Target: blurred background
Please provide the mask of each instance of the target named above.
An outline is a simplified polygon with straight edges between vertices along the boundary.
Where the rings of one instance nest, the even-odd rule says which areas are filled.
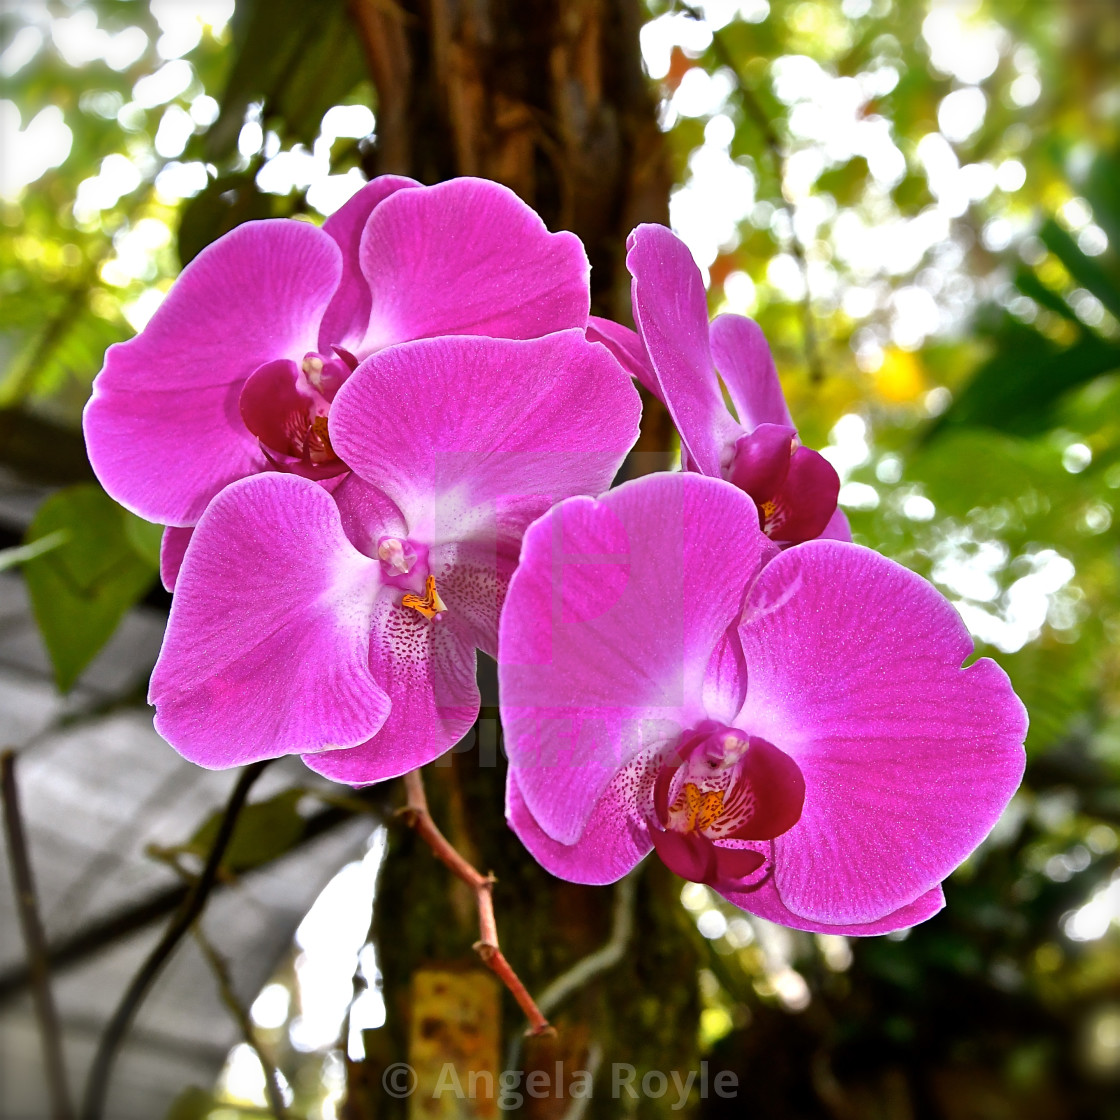
[[[889,1120],[1059,1120],[1120,1118],[1120,553],[1120,8],[1106,0],[714,0],[581,0],[565,7],[351,0],[3,0],[0,16],[0,702],[4,741],[19,749],[20,785],[75,1089],[104,1020],[185,890],[233,777],[193,771],[154,735],[142,697],[169,604],[156,579],[158,531],[117,509],[94,485],[80,437],[80,413],[107,346],[143,328],[184,263],[233,224],[272,215],[322,222],[374,173],[395,169],[428,181],[467,171],[499,178],[589,244],[597,311],[627,320],[623,236],[637,220],[670,220],[710,282],[710,309],[752,315],[769,337],[801,437],[836,465],[855,538],[929,577],[959,610],[981,650],[1006,668],[1031,715],[1027,780],[989,841],[946,883],[947,910],[912,932],[864,941],[789,932],[740,913],[706,889],[646,871],[636,888],[600,889],[588,939],[621,946],[656,1006],[628,1010],[644,1031],[673,1011],[673,1058],[738,1072],[736,1100],[693,1099],[676,1115]],[[375,1091],[383,1038],[406,1038],[370,904],[392,839],[389,790],[356,797],[285,763],[262,780],[214,905],[143,1011],[118,1070],[109,1117],[405,1116]],[[0,1117],[49,1116],[8,868],[0,869]],[[524,1116],[669,1116],[668,1098],[524,1103]],[[567,948],[518,948],[517,899],[497,904],[514,966],[542,979],[573,964]],[[592,1012],[572,1011],[582,1069],[634,1059]],[[646,971],[632,927],[647,907],[678,954]],[[468,78],[483,94],[473,140],[448,123],[446,97]],[[671,459],[663,417],[649,411],[641,452]],[[548,79],[511,91],[520,60],[543,58]],[[455,1101],[447,1116],[497,1115],[492,1101]],[[491,993],[503,1048],[520,1023]],[[445,33],[460,51],[451,79],[433,47]],[[442,947],[415,942],[417,960],[443,959]],[[503,1049],[496,1068],[531,1060]]]

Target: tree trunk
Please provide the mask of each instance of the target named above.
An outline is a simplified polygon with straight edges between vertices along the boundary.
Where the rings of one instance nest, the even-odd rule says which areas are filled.
[[[637,44],[642,5],[631,0],[350,0],[377,92],[377,141],[364,155],[368,174],[398,173],[431,183],[462,174],[504,182],[539,212],[551,229],[569,228],[583,239],[591,261],[593,311],[628,322],[630,281],[625,267],[625,238],[639,221],[666,222],[670,174]],[[375,930],[388,1017],[385,1028],[367,1033],[367,1061],[352,1069],[347,1118],[497,1116],[498,1081],[489,1097],[481,1079],[469,1093],[469,1070],[541,1071],[535,1084],[548,1087],[539,1098],[521,1086],[500,1102],[505,1109],[530,1118],[690,1115],[671,1090],[660,1098],[612,1100],[612,1065],[633,1066],[636,1087],[647,1070],[688,1072],[697,1066],[697,934],[678,903],[680,884],[657,860],[647,860],[621,898],[632,929],[619,963],[577,988],[552,1014],[558,1036],[518,1041],[524,1018],[508,994],[478,982],[471,945],[478,937],[474,900],[405,826],[394,829],[378,896]],[[611,937],[620,888],[586,888],[555,880],[532,860],[503,820],[505,763],[500,748],[492,666],[484,669],[483,714],[475,734],[426,772],[433,817],[456,846],[481,869],[496,873],[495,909],[505,955],[533,994]],[[410,1099],[396,1099],[381,1086],[381,1073],[395,1061],[422,1066],[442,1049],[468,1099],[461,1099],[448,1078],[438,1099],[423,1090]],[[671,430],[662,409],[648,408],[635,473],[665,465]],[[581,1070],[595,1070],[594,1098],[573,1110],[572,1092],[582,1092]],[[432,984],[446,993],[441,1014],[430,1014]]]

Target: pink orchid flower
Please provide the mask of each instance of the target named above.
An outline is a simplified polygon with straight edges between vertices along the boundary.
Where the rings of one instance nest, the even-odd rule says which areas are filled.
[[[847,519],[836,507],[840,481],[834,468],[819,453],[801,445],[782,392],[769,347],[758,325],[743,315],[722,314],[709,323],[702,277],[687,247],[664,225],[638,225],[628,240],[627,264],[632,276],[632,306],[638,334],[610,321],[592,318],[588,337],[607,344],[633,376],[666,405],[679,432],[684,468],[731,482],[754,498],[764,532],[777,542],[792,544],[821,537],[851,540]],[[737,419],[728,411],[721,388],[721,377],[737,413]]]
[[[941,882],[987,835],[1021,781],[1026,714],[1003,671],[987,658],[961,669],[974,646],[958,614],[928,582],[875,552],[846,542],[820,539],[781,552],[760,530],[754,502],[738,488],[691,472],[648,476],[593,499],[566,500],[528,528],[500,624],[499,682],[508,757],[507,817],[539,863],[561,878],[594,885],[618,880],[651,850],[684,878],[707,883],[740,908],[797,929],[848,934],[879,934],[923,921],[944,905]]]
[[[165,582],[172,583],[190,534],[174,529],[195,525],[211,499],[229,482],[267,470],[291,473],[333,484],[348,468],[327,425],[333,400],[360,360],[392,344],[456,333],[522,339],[587,325],[589,267],[580,241],[570,233],[549,233],[537,215],[509,190],[493,182],[464,178],[425,188],[408,179],[386,176],[369,183],[320,228],[299,220],[277,219],[244,223],[212,244],[187,266],[152,319],[138,337],[110,348],[83,417],[89,457],[107,493],[142,517],[174,527],[165,535]]]
[[[333,492],[297,473],[266,472],[233,483],[212,500],[196,527],[180,572],[163,647],[149,687],[159,732],[188,759],[213,769],[296,752],[316,771],[341,781],[364,784],[402,774],[439,756],[467,733],[479,711],[475,649],[496,656],[498,615],[525,527],[562,497],[605,490],[637,435],[640,401],[629,379],[605,347],[586,341],[581,327],[528,341],[450,336],[384,348],[363,362],[339,389],[331,408],[331,441],[351,470]]]

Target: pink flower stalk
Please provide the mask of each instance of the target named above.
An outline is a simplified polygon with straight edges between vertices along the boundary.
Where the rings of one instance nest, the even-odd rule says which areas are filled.
[[[303,221],[280,219],[248,222],[220,238],[187,266],[152,319],[136,338],[110,348],[83,418],[90,459],[108,494],[144,518],[174,527],[191,527],[224,485],[265,470],[291,473],[333,484],[349,468],[327,425],[332,403],[359,361],[391,344],[458,333],[524,340],[587,324],[589,266],[579,240],[570,233],[550,234],[536,214],[507,189],[493,182],[464,178],[425,188],[405,178],[386,176],[369,183],[319,229]],[[165,539],[165,574],[172,580],[189,534],[171,530]]]
[[[717,316],[709,325],[702,277],[687,247],[666,226],[639,224],[628,240],[627,264],[632,276],[632,306],[638,334],[598,317],[590,322],[589,337],[606,343],[631,373],[666,405],[680,434],[683,466],[710,477],[726,479],[752,496],[758,509],[761,527],[773,540],[787,545],[822,537],[851,540],[846,518],[836,507],[840,483],[834,468],[817,452],[799,444],[768,345],[756,322],[733,313]],[[738,420],[727,409],[721,388],[721,377],[737,413]]]
[[[332,445],[351,470],[332,492],[299,473],[266,472],[232,483],[213,499],[198,523],[182,564],[163,647],[149,687],[159,732],[188,759],[214,769],[295,752],[314,769],[340,781],[363,784],[402,774],[439,756],[467,733],[477,715],[476,648],[496,656],[498,615],[525,527],[562,497],[605,490],[636,436],[640,403],[629,379],[606,349],[585,340],[582,327],[526,341],[454,336],[411,342],[381,350],[360,364],[339,389],[329,412]]]
[[[924,921],[944,905],[941,882],[986,836],[1021,781],[1026,714],[1001,668],[986,658],[962,669],[974,646],[957,613],[927,581],[867,548],[823,539],[781,551],[760,530],[754,502],[737,487],[690,472],[643,477],[601,497],[566,500],[528,529],[500,624],[499,680],[509,768],[506,816],[541,865],[563,879],[596,885],[619,879],[652,849],[678,875],[708,884],[742,909],[802,930],[851,934],[883,933]]]

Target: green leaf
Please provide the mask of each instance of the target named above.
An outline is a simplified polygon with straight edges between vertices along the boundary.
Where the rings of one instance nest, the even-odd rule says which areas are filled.
[[[1069,305],[1055,292],[1043,284],[1035,272],[1024,267],[1016,273],[1015,285],[1020,291],[1040,304],[1075,325],[1080,332],[1083,328],[1080,321]]]
[[[263,101],[266,119],[282,121],[285,135],[307,144],[314,140],[324,113],[368,77],[365,57],[344,0],[320,0],[314,5],[301,0],[240,0],[234,13],[235,58],[221,102],[221,113],[206,137],[210,160],[223,160],[232,155],[250,102]]]
[[[59,688],[66,692],[115,631],[126,611],[145,595],[156,573],[152,563],[142,557],[128,535],[128,514],[95,485],[83,484],[59,491],[43,502],[28,531],[26,548],[64,533],[66,538],[24,562],[24,573],[34,614],[50,656]]]
[[[205,1120],[215,1108],[217,1103],[212,1094],[198,1087],[192,1086],[182,1091],[174,1100],[166,1116],[166,1120]]]
[[[1088,333],[1067,349],[1060,349],[1039,333],[1008,320],[999,340],[999,349],[992,358],[981,366],[930,432],[931,436],[952,427],[981,426],[1021,435],[1032,435],[1047,430],[1052,424],[1052,406],[1065,393],[1102,375],[1120,367],[1120,347]]]
[[[221,177],[209,183],[205,189],[187,203],[181,215],[178,237],[178,248],[181,265],[185,266],[205,247],[244,221],[273,217],[273,203],[271,197],[263,194],[257,189],[252,176],[239,174]]]
[[[1106,258],[1092,258],[1083,253],[1071,235],[1052,219],[1044,224],[1039,235],[1044,244],[1058,257],[1076,282],[1094,295],[1115,316],[1120,317],[1120,278],[1106,266]]]
[[[158,571],[160,564],[160,552],[164,526],[147,521],[126,511],[121,511],[124,515],[125,534],[130,544],[141,558]]]
[[[20,546],[0,550],[0,572],[5,571],[34,559],[60,546],[69,539],[69,533],[65,530],[58,530],[31,543]]]
[[[286,853],[303,839],[305,820],[296,809],[305,794],[304,790],[297,788],[283,791],[271,798],[250,804],[243,809],[222,862],[223,867],[235,873],[241,873],[272,861]],[[211,849],[223,816],[221,812],[211,815],[194,835],[180,850],[195,854],[204,860]]]
[[[1113,248],[1120,246],[1120,159],[1114,152],[1098,156],[1091,167],[1084,192],[1093,209],[1095,220],[1105,231]]]

